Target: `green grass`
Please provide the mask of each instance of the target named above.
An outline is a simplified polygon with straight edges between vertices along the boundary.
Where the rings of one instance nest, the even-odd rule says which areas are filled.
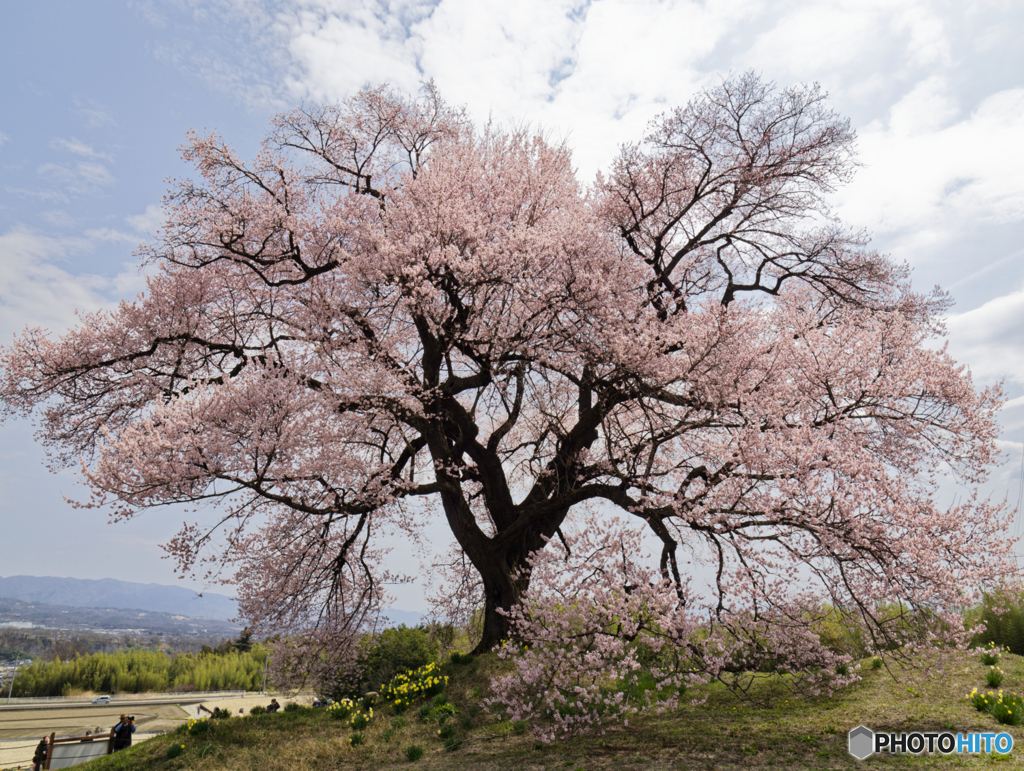
[[[464,666],[451,666],[451,679],[445,694],[454,714],[443,723],[418,718],[418,707],[398,718],[389,707],[378,705],[359,745],[349,742],[353,732],[346,722],[333,720],[321,710],[305,710],[216,721],[201,736],[179,732],[140,743],[130,750],[92,763],[90,771],[161,769],[169,771],[212,771],[259,768],[274,771],[302,769],[390,769],[411,766],[426,769],[480,770],[507,767],[541,769],[710,769],[797,770],[925,767],[938,769],[991,766],[998,758],[966,755],[874,757],[860,763],[846,752],[847,731],[861,723],[877,730],[909,731],[1010,732],[1016,748],[1007,761],[1018,763],[1024,756],[1024,727],[1001,725],[990,713],[977,711],[967,696],[976,687],[983,691],[987,669],[976,655],[947,664],[946,671],[916,680],[898,667],[874,669],[868,659],[860,664],[863,681],[827,699],[777,698],[769,708],[760,708],[738,701],[720,686],[690,690],[686,697],[707,696],[703,705],[687,704],[672,713],[643,717],[602,734],[547,745],[478,709],[491,672],[505,664],[489,656],[477,657],[478,672]],[[1024,658],[1003,654],[1004,693],[1024,692]],[[175,745],[186,745],[178,757],[169,757],[168,749]],[[422,758],[408,759],[412,747],[423,748]]]

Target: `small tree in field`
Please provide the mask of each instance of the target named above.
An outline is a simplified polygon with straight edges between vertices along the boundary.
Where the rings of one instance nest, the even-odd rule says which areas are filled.
[[[9,413],[35,414],[55,466],[80,461],[95,506],[112,506],[115,520],[167,503],[216,502],[222,514],[218,522],[186,526],[167,547],[184,571],[204,559],[234,565],[243,614],[254,630],[303,632],[283,661],[295,672],[346,666],[362,620],[380,602],[382,538],[412,532],[433,511],[445,518],[484,607],[481,652],[508,637],[530,584],[532,560],[582,506],[613,508],[661,542],[656,581],[686,602],[686,559],[708,562],[713,579],[710,619],[747,618],[760,637],[793,623],[809,591],[862,623],[880,646],[893,631],[874,611],[887,600],[943,611],[966,600],[961,592],[1009,571],[1001,511],[976,500],[942,511],[932,499],[934,477],[952,468],[970,483],[981,481],[993,458],[998,391],[975,392],[965,371],[934,345],[945,298],[913,294],[905,270],[870,250],[831,215],[824,197],[851,175],[853,134],[816,87],[780,89],[744,74],[655,119],[643,141],[623,146],[606,174],[585,190],[575,176],[568,149],[520,130],[477,129],[428,85],[417,100],[377,87],[339,104],[300,109],[277,117],[259,155],[246,163],[215,135],[191,135],[184,151],[200,178],[178,183],[165,200],[166,225],[141,256],[156,268],[143,298],[88,317],[58,340],[28,329],[4,351],[2,397]]]

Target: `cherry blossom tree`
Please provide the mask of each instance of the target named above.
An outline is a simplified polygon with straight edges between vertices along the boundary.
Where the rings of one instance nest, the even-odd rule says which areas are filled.
[[[178,182],[165,201],[166,224],[141,257],[152,267],[146,295],[108,312],[83,315],[78,327],[59,338],[28,329],[2,352],[5,414],[37,414],[40,438],[56,466],[78,463],[94,495],[85,505],[110,507],[116,520],[162,504],[216,504],[217,518],[186,526],[167,547],[183,571],[230,563],[240,589],[242,614],[258,629],[304,630],[336,645],[381,601],[387,538],[414,537],[424,517],[443,515],[483,602],[482,651],[510,636],[537,557],[583,507],[617,511],[659,543],[655,579],[684,604],[690,563],[705,562],[713,576],[709,614],[721,620],[740,613],[754,625],[784,617],[807,590],[861,621],[881,645],[891,630],[877,610],[887,600],[946,610],[1010,569],[1001,510],[975,499],[945,510],[933,500],[935,477],[954,471],[969,484],[979,483],[993,459],[999,391],[975,391],[968,374],[941,349],[943,294],[914,294],[905,269],[867,248],[865,235],[843,228],[826,199],[852,173],[854,134],[816,86],[780,89],[749,74],[728,79],[653,121],[643,141],[627,145],[590,188],[579,184],[567,148],[520,129],[477,128],[429,85],[414,99],[380,86],[338,104],[302,108],[277,117],[257,157],[246,163],[216,135],[191,135],[184,151],[200,178]]]

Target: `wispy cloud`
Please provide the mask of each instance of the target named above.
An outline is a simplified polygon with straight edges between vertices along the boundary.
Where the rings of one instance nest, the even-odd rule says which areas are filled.
[[[96,229],[89,229],[84,232],[85,237],[94,241],[99,241],[130,244],[134,245],[139,243],[140,237],[110,228],[98,228]]]
[[[976,379],[984,383],[1005,380],[1018,386],[1024,386],[1024,348],[1022,344],[1021,321],[1024,317],[1024,286],[1014,291],[997,297],[970,311],[950,316],[947,321],[950,351],[957,360],[969,365]]]
[[[10,139],[8,135],[2,132],[0,132],[0,146],[4,145]]]
[[[163,226],[165,218],[162,208],[158,205],[154,204],[150,204],[142,214],[128,216],[124,219],[134,230],[141,234],[152,236]]]
[[[103,106],[92,100],[85,102],[76,99],[72,110],[81,118],[87,128],[98,128],[116,125],[116,122]]]
[[[127,267],[116,276],[108,277],[85,273],[73,274],[58,265],[72,257],[90,253],[102,237],[100,232],[74,237],[52,237],[19,225],[0,235],[0,342],[6,343],[16,333],[27,327],[43,327],[59,333],[76,323],[75,311],[88,312],[108,306],[112,300],[141,291],[144,287],[144,279],[137,269]]]
[[[62,228],[71,228],[75,223],[75,219],[67,212],[63,210],[51,210],[40,213],[43,220],[53,227]]]
[[[111,156],[105,153],[98,152],[91,147],[80,141],[74,138],[68,139],[57,138],[51,142],[51,147],[55,149],[68,151],[85,157],[102,159],[110,161],[112,160]]]
[[[113,183],[115,179],[105,166],[97,162],[83,161],[70,166],[50,162],[40,165],[36,170],[50,185],[49,195],[43,195],[60,200],[66,200],[73,197],[97,194],[103,188]]]

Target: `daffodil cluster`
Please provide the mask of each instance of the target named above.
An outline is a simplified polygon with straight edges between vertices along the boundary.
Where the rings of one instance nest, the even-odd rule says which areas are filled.
[[[983,694],[976,688],[967,696],[978,711],[987,711],[999,722],[1006,725],[1020,725],[1024,720],[1024,697],[1019,696],[1015,693],[1007,695],[1002,689],[997,692],[989,691]]]
[[[367,727],[373,716],[373,710],[371,706],[364,711],[357,710],[353,713],[350,720],[350,725],[355,729],[360,730]]]
[[[349,699],[345,698],[338,701],[332,701],[330,705],[326,708],[326,712],[333,718],[343,720],[349,717],[355,711],[356,707],[355,703]]]
[[[981,657],[981,661],[984,665],[989,666],[997,664],[1000,656],[1004,649],[1001,647],[997,647],[994,642],[990,642],[986,648],[982,649]]]
[[[414,700],[441,692],[446,686],[449,678],[441,673],[436,663],[430,663],[425,666],[396,675],[387,686],[382,685],[381,690],[382,698],[393,703],[395,707],[401,710],[410,706]]]

